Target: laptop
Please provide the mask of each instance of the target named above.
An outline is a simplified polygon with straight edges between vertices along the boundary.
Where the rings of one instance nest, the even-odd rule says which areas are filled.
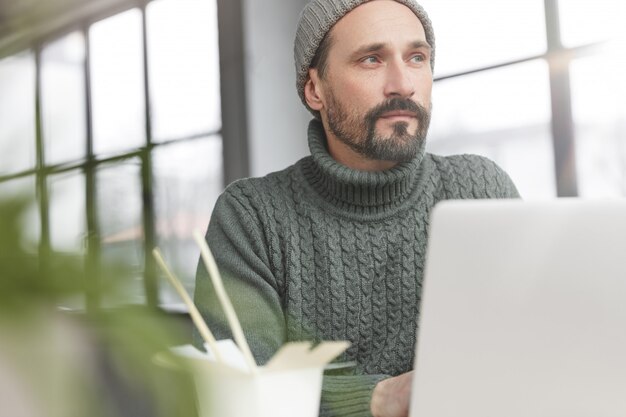
[[[575,199],[557,199],[543,202],[523,202],[518,200],[452,201],[442,203],[434,209],[428,246],[410,411],[412,417],[626,417],[626,200],[606,201],[586,201]]]

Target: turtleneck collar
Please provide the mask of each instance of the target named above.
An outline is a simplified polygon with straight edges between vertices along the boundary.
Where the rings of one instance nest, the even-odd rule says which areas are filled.
[[[401,205],[411,194],[414,188],[424,154],[424,143],[415,159],[408,162],[399,164],[389,170],[372,172],[352,169],[339,163],[332,158],[327,149],[325,132],[320,121],[315,119],[310,122],[308,132],[308,140],[311,156],[304,162],[303,171],[308,182],[321,197],[328,202],[343,209],[355,209],[360,212],[367,211],[379,212],[383,210]]]

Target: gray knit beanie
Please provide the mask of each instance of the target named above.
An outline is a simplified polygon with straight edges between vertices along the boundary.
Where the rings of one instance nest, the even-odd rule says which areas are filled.
[[[296,85],[298,93],[303,103],[312,114],[319,118],[319,113],[313,110],[307,105],[304,94],[304,86],[306,82],[310,65],[322,40],[334,25],[338,21],[349,12],[358,6],[372,0],[312,0],[305,7],[301,13],[297,29],[294,45],[294,55],[296,71]],[[432,48],[431,61],[431,66],[434,70],[435,46],[435,39],[432,24],[425,10],[415,0],[395,0],[411,9],[423,25],[427,41]]]

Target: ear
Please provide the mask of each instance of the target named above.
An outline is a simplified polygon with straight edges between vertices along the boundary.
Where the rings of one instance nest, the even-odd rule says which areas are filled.
[[[320,111],[324,107],[323,88],[317,69],[309,69],[308,76],[304,86],[304,92],[305,98],[307,103],[310,108],[316,111]]]

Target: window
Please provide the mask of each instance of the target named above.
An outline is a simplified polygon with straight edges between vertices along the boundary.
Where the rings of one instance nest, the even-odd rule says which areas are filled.
[[[542,54],[546,51],[547,44],[543,0],[509,0],[505,1],[481,0],[466,2],[455,0],[423,0],[418,3],[423,5],[433,22],[437,42],[436,59],[436,76],[442,76],[508,62]]]
[[[111,262],[120,261],[132,270],[132,282],[128,282],[123,293],[127,303],[134,304],[143,302],[144,290],[143,272],[145,268],[145,262],[151,262],[150,258],[146,258],[145,254],[150,252],[152,245],[144,240],[143,208],[142,195],[142,162],[140,158],[132,158],[125,160],[102,164],[98,166],[95,176],[95,200],[97,229],[101,237],[100,246],[101,250],[100,255],[104,262]]]
[[[626,73],[626,58],[621,51],[608,51],[601,57],[585,57],[574,60],[570,65],[572,92],[572,100],[577,150],[576,159],[579,175],[579,194],[584,197],[601,197],[626,196],[626,107],[623,102],[626,95],[626,83],[622,75]]]
[[[142,12],[136,8],[93,24],[89,31],[91,56],[90,65],[93,122],[93,149],[95,155],[112,155],[138,148],[146,143],[146,109],[144,83],[142,24]]]
[[[211,93],[220,90],[219,73],[216,68],[216,64],[219,60],[215,13],[210,2],[193,0],[162,0],[150,4],[147,8],[149,65],[151,69],[150,85],[153,102],[152,112],[153,118],[153,142],[161,142],[178,137],[204,132],[217,131],[221,126],[221,117],[219,95]],[[210,15],[214,21],[206,22]]]
[[[223,168],[216,2],[210,1],[183,0],[153,0],[138,8],[130,4],[126,10],[105,10],[68,23],[59,30],[31,41],[29,49],[4,56],[0,62],[0,198],[26,195],[34,202],[24,221],[24,227],[35,244],[34,250],[64,252],[87,258],[97,250],[101,261],[121,260],[135,270],[135,276],[126,286],[124,303],[157,305],[180,302],[168,285],[161,285],[151,257],[151,249],[158,244],[186,286],[192,288],[199,254],[191,235],[194,230],[205,231],[212,207],[223,186]],[[87,293],[84,300],[67,300],[67,308],[89,309],[110,306],[109,300],[92,299]]]
[[[561,40],[566,47],[573,47],[603,41],[614,41],[625,36],[624,21],[626,17],[626,5],[623,1],[609,0],[559,0],[558,5],[560,13]]]
[[[14,174],[34,169],[36,157],[35,125],[33,121],[35,117],[35,61],[32,53],[27,52],[0,60],[0,109],[0,175]]]
[[[218,138],[207,136],[190,143],[185,141],[155,150],[153,161],[155,177],[153,192],[157,225],[156,223],[158,245],[171,268],[178,277],[184,278],[182,282],[191,294],[195,283],[195,272],[200,253],[195,241],[190,238],[190,231],[197,230],[204,232],[209,220],[209,208],[214,206],[217,196],[221,193],[223,184],[221,167],[222,144]],[[180,297],[171,291],[163,291],[161,301],[168,304],[179,304]],[[193,156],[199,154],[204,156],[201,159]]]
[[[86,118],[84,66],[85,58],[85,40],[81,32],[74,32],[48,44],[42,52],[41,73],[42,116],[45,164],[51,165],[84,159],[87,153],[86,138]]]
[[[47,176],[47,183],[49,201],[50,245],[54,251],[81,254],[85,254],[86,231],[85,178],[83,173],[77,170]]]
[[[509,173],[524,199],[538,199],[558,196],[617,197],[626,195],[626,114],[623,103],[625,89],[622,75],[626,69],[623,47],[626,35],[623,23],[626,13],[624,2],[609,0],[532,0],[459,2],[454,0],[421,0],[433,21],[437,38],[437,51],[433,97],[433,117],[427,150],[440,154],[479,153],[492,158]]]

